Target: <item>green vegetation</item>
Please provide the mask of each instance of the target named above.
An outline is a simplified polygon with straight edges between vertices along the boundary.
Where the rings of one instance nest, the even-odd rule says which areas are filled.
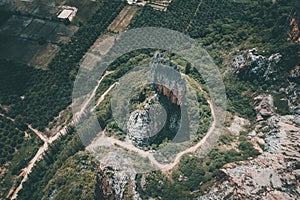
[[[84,149],[79,137],[74,133],[74,129],[70,128],[65,136],[63,136],[50,146],[50,147],[43,159],[36,164],[33,169],[31,174],[29,175],[29,179],[23,185],[23,189],[19,192],[18,197],[25,200],[37,199],[41,199],[46,191],[46,187],[50,181],[55,175],[58,170],[66,163],[67,159],[75,154],[79,151]]]
[[[197,7],[200,2],[199,0],[191,0],[187,1],[175,0],[169,5],[167,12],[163,12],[155,10],[151,7],[147,6],[142,10],[141,14],[135,17],[134,20],[131,25],[132,28],[141,27],[146,27],[151,26],[168,28],[174,30],[182,32],[186,32],[185,31],[188,26],[188,25],[192,19]]]
[[[37,70],[24,64],[14,63],[15,62],[0,59],[0,103],[3,105],[8,105],[13,104],[21,100],[20,96],[24,95],[29,89],[33,84],[33,79],[36,77],[32,76],[39,71]]]
[[[0,176],[1,177],[0,188],[2,188],[1,192],[6,193],[10,188],[14,184],[15,176],[19,174],[22,168],[24,168],[36,152],[38,147],[42,143],[40,139],[33,133],[29,130],[2,116],[0,116],[0,139],[1,137],[0,146],[0,165],[3,172]]]
[[[25,100],[17,99],[15,100],[8,111],[8,115],[14,118],[19,115],[22,121],[32,124],[33,127],[43,130],[46,125],[62,110],[68,106],[71,102],[71,96],[73,80],[78,68],[78,63],[83,55],[97,38],[100,34],[104,32],[106,28],[124,6],[124,3],[116,0],[106,0],[99,7],[97,11],[90,20],[79,28],[79,29],[66,46],[65,44],[52,60],[48,67],[49,69],[45,71],[39,70],[34,72],[31,78],[32,82],[30,87],[22,94],[25,96]],[[28,79],[20,79],[24,81]]]
[[[140,15],[136,16],[131,27],[155,26],[164,27],[183,32],[187,28],[186,32],[193,38],[199,38],[199,40],[216,59],[222,59],[216,53],[220,51],[232,50],[235,47],[239,46],[242,48],[260,47],[267,51],[274,52],[282,45],[286,45],[286,35],[281,33],[285,33],[289,25],[287,18],[297,7],[297,0],[287,2],[283,1],[279,1],[275,4],[270,1],[238,1],[216,0],[198,0],[186,1],[174,0],[170,5],[167,12],[160,12],[152,9],[150,6],[145,8]],[[198,11],[194,17],[198,3],[201,3]]]
[[[150,50],[139,50],[141,51],[136,51],[123,55],[112,63],[107,70],[110,71],[115,71],[106,77],[101,83],[97,89],[95,97],[96,99],[100,97],[109,87],[111,85],[118,81],[122,76],[135,67],[140,64],[142,64],[146,61],[150,61],[151,56]],[[111,95],[108,94],[102,102],[100,107],[98,106],[95,111],[99,122],[102,129],[107,128],[109,135],[113,132],[117,135],[119,139],[124,139],[124,132],[121,131],[116,124],[113,119],[112,114],[110,103]]]
[[[119,58],[109,66],[108,71],[115,71],[106,77],[101,83],[96,93],[96,98],[99,98],[109,87],[130,70],[137,66],[150,62],[150,58],[153,56],[154,50],[140,50],[126,54]],[[107,95],[106,97],[96,109],[96,114],[102,129],[106,128],[108,137],[109,136],[113,135],[122,140],[124,139],[126,135],[117,125],[113,118],[111,108],[111,95]],[[192,78],[188,78],[189,83],[193,87],[197,94],[199,106],[199,115],[202,117],[198,124],[193,125],[198,127],[197,134],[198,137],[194,139],[194,143],[198,141],[204,136],[208,129],[211,122],[211,114],[209,106],[206,99],[208,95],[205,95],[197,89],[200,85],[196,83]],[[142,102],[148,97],[151,92],[145,88],[141,88],[141,90],[135,92],[131,98],[130,112],[131,112],[141,107]],[[156,147],[164,141],[172,139],[177,130],[175,132],[168,129],[168,123],[154,139],[152,147]],[[180,107],[172,104],[164,96],[160,96],[160,103],[164,106],[166,110],[169,110],[168,117],[175,115],[180,119]],[[164,52],[165,55],[175,59],[170,61],[173,63],[181,63],[182,65],[177,66],[178,70],[185,73],[187,66],[191,66],[187,62],[182,60],[169,52]],[[189,73],[198,79],[202,79],[195,69],[191,68]],[[120,108],[120,115],[123,114]]]
[[[277,83],[285,82],[289,69],[299,63],[298,57],[299,45],[287,42],[286,34],[290,29],[289,22],[291,14],[297,9],[298,0],[286,1],[278,1],[274,4],[269,0],[260,1],[194,0],[189,1],[173,0],[167,12],[155,11],[147,5],[139,15],[135,17],[131,27],[160,26],[183,32],[198,40],[210,54],[222,71],[226,71],[224,79],[228,101],[228,111],[253,120],[255,116],[253,94],[261,86],[261,82],[253,80],[242,81],[228,74],[226,66],[236,54],[236,50],[243,50],[257,47],[261,53],[267,56],[278,51],[283,55],[283,60],[278,64],[277,72],[281,77]],[[63,45],[50,64],[47,71],[38,70],[12,61],[0,60],[0,101],[1,113],[14,118],[15,122],[0,116],[0,143],[1,165],[6,163],[7,169],[5,176],[1,178],[1,187],[6,192],[13,183],[13,176],[18,174],[36,151],[41,141],[23,126],[27,123],[41,130],[62,110],[71,103],[72,84],[76,76],[80,59],[101,33],[104,33],[106,28],[126,4],[118,0],[103,0],[86,4],[72,0],[68,0],[71,5],[86,7],[79,12],[75,23],[79,24],[80,28],[67,45]],[[97,182],[93,170],[97,164],[92,159],[90,155],[76,152],[84,149],[78,136],[70,129],[68,134],[53,144],[47,152],[44,159],[38,162],[19,194],[19,199],[46,199],[50,197],[57,199],[96,199],[95,194]],[[238,151],[232,150],[221,152],[216,149],[210,152],[206,157],[200,158],[190,155],[184,156],[178,167],[169,178],[159,172],[147,174],[144,189],[138,185],[138,190],[144,200],[150,197],[165,199],[192,199],[206,191],[216,179],[220,169],[224,164],[247,159],[259,155],[245,135],[241,135],[238,140]],[[151,54],[149,50],[134,51],[125,55],[116,60],[108,69],[116,71],[105,78],[97,91],[97,97],[128,71],[140,63],[149,61]],[[119,139],[124,139],[124,134],[112,119],[110,107],[110,95],[97,108],[96,113],[102,127],[106,126],[108,133],[115,134]],[[200,111],[205,118],[200,123],[199,135],[206,133],[210,120],[210,111],[204,96],[200,96],[201,107]],[[186,63],[178,68],[200,83],[204,84],[202,77],[193,67]],[[275,103],[279,108],[278,112],[283,113],[287,108],[280,95],[275,98]],[[231,136],[225,135],[219,139],[225,145],[235,140]],[[0,12],[0,24],[7,20],[10,14]],[[84,17],[90,9],[92,13],[88,20]],[[24,138],[24,131],[27,131],[31,138]],[[199,11],[195,13],[199,4]],[[140,180],[141,174],[136,178]],[[40,43],[44,42],[41,37]]]
[[[226,145],[233,141],[234,140],[234,136],[226,134],[225,135],[221,135],[219,139],[220,142]]]
[[[61,49],[52,60],[47,70],[39,70],[27,65],[21,64],[16,61],[0,60],[0,99],[1,113],[14,119],[14,124],[1,117],[0,128],[1,126],[1,140],[0,144],[1,150],[1,166],[6,162],[6,170],[1,182],[1,187],[4,193],[13,185],[14,178],[29,161],[36,152],[38,145],[41,145],[41,141],[35,137],[36,136],[26,129],[25,123],[31,124],[35,128],[43,130],[48,123],[62,110],[68,106],[71,102],[72,85],[78,68],[79,61],[83,55],[98,37],[106,28],[124,6],[124,2],[117,1],[105,0],[102,4],[96,7],[96,11],[92,18],[79,28],[78,32],[72,37],[69,43],[61,47]],[[48,163],[57,159],[51,156],[51,159],[47,157],[34,168],[34,172],[30,176],[29,185],[24,185],[29,188],[22,194],[25,199],[40,199],[41,195],[36,192],[39,185],[34,184],[42,177],[40,185],[47,186],[44,184],[49,181],[54,173],[48,169]],[[10,14],[1,12],[1,22],[6,21]],[[24,138],[24,130],[28,133],[30,138]],[[63,159],[67,159],[70,155],[62,155]],[[52,168],[56,170],[61,163],[56,165]],[[72,146],[73,149],[76,153],[76,147]],[[51,155],[56,153],[50,151]]]
[[[274,99],[274,105],[277,109],[276,112],[281,115],[286,115],[290,114],[289,109],[288,102],[286,98],[286,96],[283,92],[282,94],[275,94],[273,95]]]
[[[254,87],[250,84],[249,83],[237,80],[234,76],[228,75],[228,76],[224,78],[224,83],[225,85],[228,104],[228,111],[233,113],[237,113],[243,117],[248,119],[253,120],[256,115],[256,113],[254,109],[254,101],[253,99]]]
[[[95,198],[95,193],[97,185],[95,168],[96,170],[98,163],[96,163],[91,155],[87,154],[87,152],[79,152],[67,159],[64,163],[57,171],[53,177],[49,182],[44,190],[44,194],[42,200],[45,200],[50,198],[54,200],[59,200],[64,199],[68,200],[75,199],[83,199],[90,200]]]
[[[151,7],[146,7],[139,15],[135,17],[131,27],[158,26],[168,28],[179,31],[184,31],[192,37],[198,40],[213,58],[217,65],[219,65],[222,71],[225,70],[227,64],[232,61],[234,54],[228,54],[228,52],[234,52],[237,50],[244,50],[256,47],[262,54],[267,56],[273,53],[279,53],[283,55],[282,61],[275,67],[278,74],[276,85],[286,84],[286,80],[289,70],[299,62],[298,52],[300,48],[299,45],[287,42],[287,31],[291,29],[289,22],[291,14],[295,12],[299,7],[297,0],[289,1],[278,1],[274,4],[270,1],[254,1],[200,0],[186,1],[174,0],[170,5],[167,12],[154,11]],[[254,117],[253,103],[251,95],[254,91],[261,87],[263,84],[254,80],[246,82],[234,78],[230,76],[224,79],[229,100],[229,110],[238,113],[242,116],[250,118]],[[198,12],[194,15],[197,5],[201,2]],[[196,80],[202,81],[201,78]]]
[[[0,7],[0,25],[1,25],[8,20],[11,15],[11,13],[5,10],[2,10]]]
[[[9,120],[4,117],[0,116],[0,135],[1,139],[0,148],[0,164],[2,165],[6,162],[12,159],[14,152],[15,154],[15,149],[19,149],[24,140],[24,132],[16,128],[15,124]]]
[[[143,199],[153,198],[170,199],[193,199],[202,194],[208,189],[209,189],[216,180],[215,178],[218,174],[220,169],[224,164],[239,161],[244,160],[251,156],[252,157],[256,157],[258,153],[251,143],[245,138],[241,138],[241,141],[239,147],[239,152],[232,150],[221,152],[216,149],[212,150],[207,156],[200,158],[190,155],[186,155],[182,158],[178,167],[172,174],[171,181],[165,176],[158,172],[156,172],[146,175],[146,184],[144,188],[138,187],[138,191]],[[140,174],[137,178],[138,181],[140,181],[141,176]]]

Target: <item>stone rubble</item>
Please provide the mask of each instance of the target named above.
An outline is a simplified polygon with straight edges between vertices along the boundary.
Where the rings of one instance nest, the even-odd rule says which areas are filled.
[[[279,53],[273,54],[268,58],[259,54],[257,49],[253,48],[236,57],[231,64],[231,67],[235,74],[239,77],[245,80],[255,80],[269,82],[273,82],[277,80],[276,76],[276,71],[274,66],[280,61],[282,56]],[[262,79],[260,80],[257,79]]]

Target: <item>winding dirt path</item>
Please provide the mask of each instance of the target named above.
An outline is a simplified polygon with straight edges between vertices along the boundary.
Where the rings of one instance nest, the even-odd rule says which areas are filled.
[[[44,154],[48,149],[49,148],[49,144],[53,143],[56,140],[61,136],[66,134],[67,132],[68,127],[65,127],[62,129],[54,135],[54,136],[44,140],[44,143],[39,149],[33,158],[32,158],[27,166],[28,167],[23,168],[21,174],[24,176],[18,187],[15,189],[11,199],[16,199],[19,191],[21,190],[24,182],[28,180],[28,176],[31,172],[37,161],[41,160],[43,158]],[[74,122],[72,121],[69,123],[71,124]]]
[[[115,86],[116,85],[119,83],[117,82],[113,84],[100,96],[100,97],[97,101],[95,106],[89,111],[92,112],[97,108],[95,107],[99,106],[99,104],[103,101],[105,97]]]
[[[46,143],[50,142],[49,141],[49,138],[43,133],[39,131],[38,130],[33,128],[31,125],[27,124],[28,128],[34,132],[40,139]]]
[[[154,154],[143,150],[138,148],[132,144],[121,141],[111,137],[100,137],[95,141],[99,140],[106,143],[106,144],[117,145],[127,150],[134,152],[138,154],[144,158],[148,158],[152,165],[164,173],[168,173],[172,171],[179,163],[182,157],[186,154],[195,152],[205,144],[207,144],[207,141],[214,132],[216,128],[216,117],[214,107],[211,101],[209,99],[208,101],[213,119],[214,119],[209,130],[202,140],[195,145],[177,154],[173,162],[168,164],[162,164],[155,159]],[[28,176],[31,172],[37,161],[41,160],[48,149],[50,144],[57,140],[61,136],[66,134],[68,128],[76,123],[76,119],[80,119],[81,116],[85,114],[85,110],[88,106],[93,98],[100,84],[105,77],[114,71],[107,71],[98,82],[97,86],[93,90],[83,103],[80,110],[73,116],[77,116],[59,131],[51,137],[47,138],[44,134],[35,129],[30,125],[27,126],[40,137],[45,143],[40,147],[38,151],[31,161],[29,162],[28,166],[23,169],[21,173],[24,176],[18,187],[15,189],[11,199],[16,199],[19,192],[22,188],[23,183],[28,180]],[[119,83],[115,82],[101,95],[97,101],[96,105],[89,111],[94,111],[95,108],[101,104],[105,97],[113,88],[113,87]],[[85,148],[87,149],[91,148],[93,144],[92,144]],[[202,90],[202,89],[199,85],[199,89]]]
[[[201,147],[210,143],[208,141],[210,137],[211,139],[212,134],[214,134],[216,130],[216,118],[215,109],[211,101],[212,100],[207,100],[210,107],[213,120],[209,129],[205,136],[198,143],[191,147],[177,154],[173,162],[168,164],[163,164],[159,162],[155,159],[154,154],[148,151],[145,151],[139,148],[128,142],[124,142],[114,138],[103,135],[99,137],[93,142],[88,146],[86,148],[87,150],[91,150],[95,147],[97,147],[97,144],[113,145],[117,145],[126,150],[137,153],[140,156],[144,158],[148,158],[151,164],[156,168],[160,170],[164,173],[170,173],[179,163],[182,157],[186,154],[191,153],[195,153],[199,148],[203,149],[201,153],[208,153],[204,151],[206,149]],[[199,89],[202,90],[202,88],[198,85]],[[112,86],[116,85],[114,83]]]
[[[13,194],[10,199],[13,200],[17,198],[18,192],[22,189],[23,183],[27,181],[28,180],[28,176],[32,171],[33,168],[38,161],[42,159],[45,153],[49,148],[49,145],[55,141],[61,136],[67,134],[67,131],[69,127],[74,125],[75,123],[76,125],[76,120],[71,120],[70,122],[63,127],[60,131],[56,132],[53,136],[48,138],[42,133],[35,129],[30,125],[28,125],[28,129],[29,128],[41,138],[44,142],[44,143],[39,149],[33,158],[30,160],[28,165],[24,168],[22,170],[20,174],[24,176],[22,180],[16,189],[15,189]],[[107,71],[98,82],[98,83],[94,90],[93,90],[91,95],[84,101],[80,110],[80,111],[75,114],[79,119],[84,113],[84,111],[87,107],[95,94],[97,89],[104,78],[108,75],[114,72],[112,71]],[[109,92],[105,91],[106,95]],[[113,88],[109,88],[110,91]],[[103,97],[102,101],[105,98]],[[99,105],[101,102],[100,100]]]
[[[74,113],[74,117],[75,121],[79,120],[84,113],[85,113],[87,108],[91,101],[95,96],[97,90],[100,84],[106,76],[113,73],[115,71],[106,71],[105,73],[98,82],[97,84],[91,93],[87,95],[89,97],[85,99],[85,100],[81,105],[80,109],[75,115]]]

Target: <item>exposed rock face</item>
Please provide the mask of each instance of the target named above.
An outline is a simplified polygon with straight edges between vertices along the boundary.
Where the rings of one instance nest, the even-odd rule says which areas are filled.
[[[294,120],[293,120],[296,126],[299,127],[300,127],[300,115],[296,115],[294,118]]]
[[[96,169],[98,173],[97,178],[97,182],[98,190],[96,190],[96,196],[97,196],[101,198],[111,200],[113,199],[113,195],[115,195],[112,189],[112,185],[110,185],[109,181],[111,177],[110,177],[105,173],[107,173],[107,169],[106,167],[103,171],[99,165]]]
[[[283,116],[279,116],[268,112],[267,120],[258,122],[257,131],[265,126],[270,130],[265,136],[266,145],[263,153],[256,158],[251,160],[227,164],[220,170],[219,181],[207,194],[198,198],[199,199],[271,199],[297,199],[300,195],[300,182],[299,184],[300,171],[299,167],[300,161],[300,149],[299,145],[300,139],[300,128],[296,126],[295,117],[291,115]],[[261,99],[260,105],[267,105],[268,109],[272,110],[271,96],[262,96],[258,99]],[[257,109],[258,115],[261,115],[261,109]],[[273,115],[268,117],[269,114]]]
[[[136,172],[131,165],[130,159],[126,159],[121,155],[117,153],[111,152],[109,156],[106,156],[108,157],[101,162],[103,162],[103,166],[105,166],[103,170],[105,173],[109,175],[109,177],[106,177],[107,182],[106,184],[110,186],[112,188],[111,192],[113,192],[113,199],[124,199],[123,194],[124,196],[124,193],[125,187],[130,179],[133,183],[135,180]]]
[[[145,146],[149,145],[150,142],[152,137],[156,135],[162,128],[163,127],[166,120],[167,115],[165,111],[160,104],[158,100],[158,95],[154,95],[154,96],[144,103],[143,110],[137,110],[132,113],[129,118],[127,125],[128,135],[131,140],[138,146]]]
[[[239,134],[240,131],[244,131],[245,130],[245,126],[250,124],[249,120],[247,120],[243,118],[236,116],[235,117],[232,123],[228,128],[230,132],[235,134]]]
[[[166,58],[164,54],[155,54],[152,59],[151,63],[149,65],[150,69],[149,78],[155,91],[156,95],[150,98],[143,104],[143,109],[135,110],[130,116],[127,125],[128,135],[135,145],[140,146],[148,146],[155,138],[159,131],[163,129],[164,125],[166,124],[171,132],[175,132],[179,128],[180,118],[176,114],[171,115],[170,112],[175,111],[174,107],[168,108],[173,110],[166,111],[159,103],[159,97],[166,97],[168,102],[176,107],[180,106],[184,106],[186,90],[186,85],[185,80],[181,77],[180,73],[176,70],[177,66],[171,64],[171,62]],[[165,64],[161,63],[165,61]],[[170,116],[168,118],[168,112]]]
[[[165,95],[169,98],[171,102],[178,105],[182,105],[184,103],[184,99],[186,91],[186,85],[185,80],[181,77],[180,73],[176,70],[177,66],[170,64],[172,63],[168,60],[167,60],[165,65],[161,64],[161,59],[166,57],[162,54],[155,54],[149,66],[151,69],[151,75],[150,80],[152,80],[156,84],[155,87],[159,94]]]
[[[300,43],[300,32],[298,24],[298,20],[296,18],[292,18],[290,24],[290,25],[292,28],[291,32],[289,33],[288,40],[292,42],[299,43]]]
[[[257,121],[260,121],[269,117],[274,113],[273,109],[274,105],[273,97],[270,95],[264,96],[260,95],[255,98],[256,101],[258,101],[258,105],[255,108],[255,109],[257,112]]]
[[[233,61],[231,65],[232,65],[234,72],[237,76],[244,80],[253,80],[262,81],[273,82],[277,80],[275,67],[276,65],[280,60],[282,56],[278,53],[272,55],[268,58],[258,54],[257,49],[253,49],[249,50],[236,57]]]
[[[293,82],[290,82],[290,85],[286,88],[284,90],[287,96],[289,102],[290,110],[297,114],[300,114],[300,86]]]

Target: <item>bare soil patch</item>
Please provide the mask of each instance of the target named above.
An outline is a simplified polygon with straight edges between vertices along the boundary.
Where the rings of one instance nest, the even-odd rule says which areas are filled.
[[[134,6],[126,6],[119,14],[111,24],[109,25],[108,30],[112,31],[113,32],[119,33],[125,30],[130,23],[133,17],[138,10],[138,7]]]

